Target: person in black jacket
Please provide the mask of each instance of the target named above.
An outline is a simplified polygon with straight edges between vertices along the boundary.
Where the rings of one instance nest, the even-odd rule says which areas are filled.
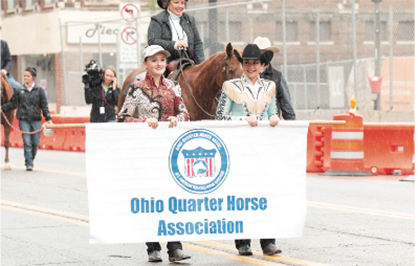
[[[281,113],[281,116],[286,120],[295,120],[296,118],[295,112],[292,105],[290,93],[286,81],[281,72],[273,68],[270,63],[264,66],[265,68],[260,75],[260,77],[266,79],[274,81],[276,84],[276,103],[279,117]],[[254,40],[254,44],[258,45],[262,52],[269,50],[273,51],[275,53],[279,53],[279,48],[271,46],[270,39],[263,37],[258,37]]]
[[[101,82],[96,85],[97,86],[90,87],[88,82],[85,83],[85,100],[87,104],[92,104],[92,107],[90,115],[90,122],[116,122],[116,117],[117,111],[116,111],[118,99],[120,94],[120,89],[117,82],[117,75],[116,70],[113,66],[109,66],[105,68],[103,77]]]
[[[25,69],[24,76],[24,80],[25,84],[15,91],[9,103],[5,104],[1,108],[4,113],[17,108],[17,112],[16,115],[19,120],[19,126],[21,131],[24,144],[24,153],[26,169],[28,171],[33,171],[33,162],[37,153],[40,140],[41,118],[41,109],[43,114],[43,115],[50,125],[52,122],[49,110],[47,98],[44,89],[34,82],[37,75],[37,70],[33,67],[29,67]]]
[[[158,0],[158,5],[165,10],[152,17],[148,30],[148,45],[160,45],[172,55],[167,60],[167,65],[173,60],[180,58],[179,49],[187,49],[198,65],[206,59],[204,58],[203,43],[200,38],[196,25],[194,17],[184,12],[188,0]]]
[[[9,81],[14,89],[20,88],[20,84],[15,80],[10,72],[10,71],[12,67],[12,59],[10,51],[8,45],[6,41],[1,40],[1,73],[2,75],[6,75]]]

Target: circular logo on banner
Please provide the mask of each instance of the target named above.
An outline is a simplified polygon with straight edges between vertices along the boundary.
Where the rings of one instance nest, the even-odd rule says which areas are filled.
[[[189,192],[195,194],[208,194],[220,187],[225,180],[229,172],[230,163],[228,150],[221,138],[211,131],[204,129],[193,129],[182,134],[174,143],[170,151],[169,158],[169,169],[174,180],[180,187]]]

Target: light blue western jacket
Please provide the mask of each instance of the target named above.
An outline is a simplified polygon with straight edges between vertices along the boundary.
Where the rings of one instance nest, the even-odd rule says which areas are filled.
[[[241,78],[225,81],[223,85],[222,92],[218,105],[216,116],[216,120],[244,120],[245,117],[254,116],[258,120],[268,120],[272,116],[277,115],[276,98],[276,88],[274,82],[260,78],[258,78],[254,85],[252,83],[244,73]]]

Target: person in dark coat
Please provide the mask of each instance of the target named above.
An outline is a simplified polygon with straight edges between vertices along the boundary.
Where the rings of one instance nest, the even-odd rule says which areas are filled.
[[[263,65],[265,68],[260,75],[260,77],[265,79],[274,81],[276,84],[276,103],[278,111],[279,117],[281,113],[281,116],[286,120],[295,120],[296,116],[291,102],[291,98],[290,93],[286,81],[281,72],[273,68],[270,63],[266,65]],[[257,44],[260,49],[263,52],[267,50],[273,51],[275,53],[279,53],[279,48],[271,46],[271,43],[269,39],[264,37],[258,37],[254,40],[254,44]]]
[[[8,45],[6,41],[1,40],[1,73],[2,75],[6,75],[13,88],[16,89],[20,88],[21,85],[15,80],[10,72],[12,67],[12,59],[10,51]]]
[[[172,55],[167,60],[167,65],[173,60],[180,58],[180,53],[179,49],[186,49],[198,65],[206,59],[204,57],[203,44],[200,38],[196,25],[194,17],[184,12],[188,0],[158,0],[158,5],[165,10],[152,17],[148,30],[148,45],[160,45]]]
[[[37,75],[37,70],[33,67],[27,67],[24,72],[24,79],[25,83],[20,88],[16,90],[11,99],[8,103],[1,106],[1,110],[5,113],[17,108],[16,116],[19,120],[19,126],[22,133],[22,137],[24,144],[24,153],[26,169],[28,171],[33,171],[33,162],[36,156],[40,140],[41,118],[41,109],[43,114],[43,115],[50,125],[52,123],[51,116],[49,111],[47,98],[44,89],[34,82]]]
[[[113,66],[109,66],[105,68],[102,82],[91,89],[88,82],[85,83],[85,100],[87,104],[92,104],[92,107],[90,115],[90,122],[116,122],[116,113],[117,104],[120,92],[120,89],[117,82],[117,75],[116,70]]]

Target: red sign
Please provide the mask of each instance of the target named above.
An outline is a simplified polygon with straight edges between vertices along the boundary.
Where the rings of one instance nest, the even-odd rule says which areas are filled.
[[[132,27],[129,26],[129,27],[124,28],[121,33],[121,38],[123,42],[129,45],[132,45],[136,43],[137,41],[137,35],[136,28]]]
[[[123,6],[120,11],[121,17],[126,21],[132,23],[130,22],[135,22],[136,19],[135,18],[139,16],[139,9],[136,5],[132,4],[127,4]]]

